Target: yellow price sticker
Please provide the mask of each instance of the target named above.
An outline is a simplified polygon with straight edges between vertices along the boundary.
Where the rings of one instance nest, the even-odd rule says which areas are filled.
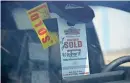
[[[33,27],[37,34],[43,46],[43,48],[47,48],[52,45],[56,43],[56,41],[54,41],[53,37],[50,35],[44,23],[43,22],[41,16],[40,18],[40,13],[36,12],[30,14],[29,12],[28,15]]]

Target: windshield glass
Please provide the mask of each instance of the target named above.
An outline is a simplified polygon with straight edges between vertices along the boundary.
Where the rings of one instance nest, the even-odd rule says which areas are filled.
[[[68,77],[89,75],[101,72],[104,67],[114,60],[120,57],[125,56],[130,56],[130,34],[129,36],[130,26],[130,3],[126,2],[96,2],[84,1],[80,2],[70,1],[59,2],[29,1],[2,1],[1,4],[1,47],[2,53],[1,55],[2,59],[1,63],[2,71],[2,83],[61,83],[63,79]],[[122,67],[130,67],[130,63],[126,63],[119,66]]]

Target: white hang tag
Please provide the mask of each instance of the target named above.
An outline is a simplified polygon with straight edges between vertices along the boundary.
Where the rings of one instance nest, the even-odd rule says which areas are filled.
[[[90,72],[89,65],[88,52],[87,43],[86,28],[85,24],[77,24],[74,26],[68,26],[65,20],[61,19],[58,19],[58,28],[59,32],[60,48],[61,57],[62,73],[62,77],[63,79],[67,77],[78,76],[84,75],[88,75]]]

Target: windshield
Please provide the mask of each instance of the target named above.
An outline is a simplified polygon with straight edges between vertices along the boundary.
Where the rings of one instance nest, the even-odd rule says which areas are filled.
[[[101,72],[104,67],[114,60],[120,57],[125,56],[130,56],[130,44],[129,46],[130,38],[129,32],[130,30],[130,9],[129,11],[130,3],[128,2],[92,2],[86,1],[78,2],[72,1],[68,2],[66,1],[62,2],[58,2],[30,1],[12,1],[14,2],[8,1],[2,1],[1,4],[1,48],[2,52],[1,56],[2,60],[1,62],[2,70],[2,83],[57,83],[61,83],[62,79],[66,79],[68,77],[89,75]],[[126,63],[119,66],[121,67],[130,67],[130,63]]]

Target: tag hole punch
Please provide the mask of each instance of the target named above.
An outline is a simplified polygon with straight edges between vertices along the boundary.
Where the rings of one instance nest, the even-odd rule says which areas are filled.
[[[76,25],[69,22],[67,22],[67,25],[70,26],[74,26]]]

